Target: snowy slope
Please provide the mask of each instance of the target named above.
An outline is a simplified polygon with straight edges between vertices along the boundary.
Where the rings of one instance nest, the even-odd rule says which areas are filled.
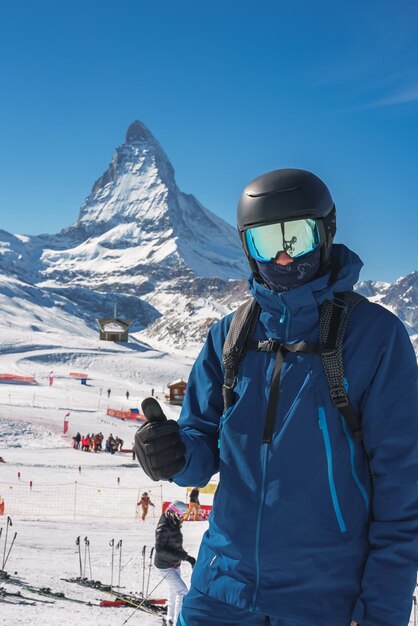
[[[95,606],[102,600],[110,598],[102,592],[77,586],[61,579],[79,575],[80,567],[76,538],[81,537],[82,567],[90,578],[90,569],[83,537],[89,537],[91,553],[91,577],[107,584],[111,582],[111,539],[124,541],[121,562],[121,584],[126,592],[141,591],[143,568],[140,552],[145,545],[151,548],[162,500],[186,499],[186,490],[173,484],[151,482],[128,454],[89,453],[71,449],[71,436],[77,432],[103,432],[105,438],[111,433],[124,439],[124,447],[130,448],[137,425],[105,415],[107,408],[125,409],[139,407],[142,400],[154,390],[168,417],[176,419],[180,409],[163,403],[167,383],[177,378],[187,379],[193,359],[179,353],[171,355],[137,342],[121,345],[98,343],[95,333],[80,328],[74,333],[63,316],[58,333],[36,333],[39,344],[30,341],[29,334],[19,340],[20,329],[0,329],[0,371],[36,375],[36,386],[0,384],[0,456],[6,461],[0,465],[0,495],[5,498],[6,514],[11,513],[13,522],[7,546],[16,531],[18,536],[5,569],[32,584],[63,592],[69,597],[91,602],[93,607],[56,599],[52,605],[39,602],[43,598],[24,590],[23,594],[33,598],[36,606],[0,604],[0,625],[70,626],[86,622],[103,626],[120,626],[129,618],[129,624],[140,626],[157,626],[161,619],[127,608],[112,609]],[[207,522],[183,524],[184,546],[189,553],[196,555]],[[149,492],[155,505],[145,522],[138,521],[134,504],[145,489]],[[164,597],[167,591],[155,568],[151,567],[149,589],[154,597]],[[89,378],[87,387],[68,376],[71,371],[86,372]],[[0,559],[3,553],[6,517],[0,517],[3,538],[0,542]],[[113,574],[114,584],[118,581],[119,552],[116,552]],[[188,564],[182,564],[183,578],[189,583],[191,571]],[[63,435],[63,419],[69,413],[69,434]],[[19,587],[8,582],[0,583],[10,591],[19,591]],[[146,580],[149,572],[149,558],[146,558]],[[50,371],[54,376],[53,385],[49,385]],[[204,494],[205,502],[210,503],[212,497]]]
[[[15,531],[18,535],[6,568],[33,585],[43,586],[95,604],[109,597],[101,592],[76,586],[60,579],[79,575],[79,561],[75,538],[88,536],[91,545],[92,577],[109,584],[111,579],[111,539],[123,540],[121,584],[127,591],[140,591],[142,583],[142,564],[140,554],[143,545],[153,546],[154,531],[163,499],[186,498],[186,490],[173,485],[155,483],[149,480],[129,454],[87,453],[72,449],[71,436],[77,432],[102,432],[106,438],[111,432],[124,440],[126,448],[130,449],[137,425],[106,416],[107,408],[125,409],[139,407],[142,399],[153,391],[163,403],[168,381],[183,377],[187,379],[192,359],[153,350],[137,341],[122,345],[98,343],[96,334],[85,328],[71,328],[71,316],[62,316],[57,332],[36,332],[37,345],[19,328],[0,329],[0,372],[10,372],[35,376],[38,384],[27,386],[0,384],[0,455],[6,463],[0,465],[0,494],[6,501],[6,514],[12,514],[13,526],[9,532],[8,546]],[[129,608],[112,609],[86,606],[59,600],[50,605],[39,602],[34,606],[0,604],[0,624],[11,625],[23,624],[68,626],[87,621],[105,626],[121,624],[133,611]],[[195,555],[207,523],[184,525],[185,548]],[[142,490],[148,490],[156,506],[145,522],[138,521],[135,504]],[[128,623],[146,626],[160,623],[160,619],[137,611]],[[85,372],[89,375],[88,386],[83,386],[68,375],[73,371]],[[77,516],[68,515],[67,507],[75,506],[73,492],[75,480],[78,486]],[[0,547],[0,560],[3,556],[6,517],[0,517],[0,528],[4,528]],[[180,409],[163,404],[168,417],[177,418]],[[150,572],[150,590],[161,581],[153,567]],[[63,419],[69,413],[69,433],[63,436]],[[114,583],[118,578],[119,553],[115,554]],[[163,582],[153,595],[165,595],[166,589]],[[190,579],[190,567],[186,563],[183,567],[185,580]],[[0,581],[9,591],[18,591],[19,587]],[[22,590],[23,595],[31,595],[35,601],[43,598]],[[49,386],[49,374],[53,371],[53,385]],[[107,498],[103,509],[99,495]],[[116,514],[111,507],[118,502]]]

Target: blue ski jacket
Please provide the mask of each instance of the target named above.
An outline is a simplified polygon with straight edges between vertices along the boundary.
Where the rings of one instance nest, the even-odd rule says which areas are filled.
[[[350,318],[343,349],[346,385],[350,401],[361,417],[365,448],[354,440],[340,412],[333,406],[320,357],[315,354],[287,353],[281,372],[280,395],[275,417],[275,431],[271,444],[261,442],[276,354],[248,351],[240,368],[236,389],[237,402],[223,414],[222,387],[224,375],[221,359],[223,344],[232,318],[231,314],[214,325],[192,370],[179,423],[186,450],[186,465],[173,479],[179,485],[205,485],[215,473],[221,472],[208,530],[204,535],[191,582],[198,590],[228,604],[269,615],[302,626],[349,626],[352,619],[364,626],[408,626],[418,562],[418,405],[416,357],[405,328],[398,318],[382,307],[366,300],[358,305]],[[263,309],[253,337],[260,340],[274,338],[285,343],[303,341],[318,343],[319,323],[318,305],[335,293],[352,290],[362,265],[360,259],[343,245],[333,245],[333,258],[341,264],[337,280],[330,286],[326,275],[288,292],[274,293],[250,278],[248,289]]]

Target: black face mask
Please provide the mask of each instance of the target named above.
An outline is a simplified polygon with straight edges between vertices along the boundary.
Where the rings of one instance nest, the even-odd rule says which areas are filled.
[[[295,258],[292,263],[285,266],[278,265],[273,261],[264,262],[255,260],[261,277],[265,284],[272,290],[278,292],[287,291],[307,283],[316,277],[320,269],[321,255],[320,246],[313,251],[300,257]]]

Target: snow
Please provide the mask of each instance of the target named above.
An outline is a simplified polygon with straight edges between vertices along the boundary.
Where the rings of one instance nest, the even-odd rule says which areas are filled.
[[[84,567],[84,536],[90,540],[93,579],[109,584],[111,579],[111,539],[122,540],[121,585],[125,592],[140,592],[142,583],[142,545],[153,546],[155,528],[163,500],[186,499],[186,490],[170,483],[155,483],[144,474],[130,453],[82,452],[71,447],[71,437],[77,432],[103,432],[105,438],[111,433],[124,439],[124,447],[130,450],[137,424],[106,416],[107,407],[120,409],[139,408],[140,402],[154,390],[169,418],[177,419],[180,409],[163,402],[168,382],[180,378],[187,379],[193,360],[185,356],[172,356],[141,344],[115,344],[98,341],[95,333],[79,336],[66,327],[64,319],[63,329],[55,333],[29,333],[18,342],[19,330],[0,324],[0,372],[35,373],[37,386],[0,384],[0,455],[6,462],[0,464],[0,495],[5,499],[6,511],[0,522],[3,532],[0,542],[0,560],[2,556],[8,511],[14,524],[9,530],[8,546],[15,531],[17,535],[6,569],[11,576],[15,573],[30,584],[64,592],[68,596],[98,604],[100,600],[111,598],[107,594],[61,580],[79,575],[79,558],[76,537],[81,536],[82,567]],[[57,600],[52,604],[38,602],[36,606],[0,604],[0,625],[53,625],[68,626],[86,621],[103,626],[122,624],[133,612],[132,607],[100,608]],[[185,549],[196,556],[201,537],[207,526],[206,522],[187,522],[183,527]],[[145,489],[155,504],[144,523],[138,519],[135,504]],[[136,611],[127,623],[132,625],[151,626],[162,622],[159,617]],[[152,566],[149,590],[157,587],[152,596],[165,596],[166,588],[157,571]],[[70,371],[87,371],[90,378],[86,386],[69,376]],[[190,580],[190,565],[182,564],[182,572],[186,583]],[[70,411],[68,435],[63,434],[63,420]],[[119,555],[115,552],[114,584],[117,584]],[[19,587],[1,580],[0,585],[12,591],[19,591]],[[23,594],[38,599],[46,599],[21,589]],[[49,375],[52,369],[54,377],[53,385],[49,386]]]

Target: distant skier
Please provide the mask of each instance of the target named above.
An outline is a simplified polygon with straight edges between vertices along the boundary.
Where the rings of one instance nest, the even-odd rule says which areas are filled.
[[[151,500],[148,494],[148,492],[144,492],[141,498],[137,504],[141,509],[141,521],[145,521],[150,506],[154,507],[155,506],[153,502]]]
[[[102,433],[101,432],[97,435],[98,439],[97,449],[101,451],[102,449],[102,444],[104,437]]]
[[[192,514],[193,521],[197,521],[198,519],[200,507],[199,496],[199,490],[197,487],[193,487],[192,491],[190,492],[189,499],[188,511],[184,519],[189,520]]]
[[[80,432],[77,432],[73,439],[74,441],[74,448],[76,449],[80,449],[80,446],[81,436]]]
[[[106,440],[105,451],[114,454],[117,448],[116,441],[112,434],[112,432]]]
[[[111,393],[111,389],[109,388],[107,391],[108,399],[110,397]]]
[[[167,616],[163,624],[170,626],[176,625],[184,597],[187,593],[188,589],[181,577],[180,568],[181,561],[188,561],[193,568],[195,563],[195,558],[189,555],[183,548],[183,539],[181,528],[184,516],[187,511],[187,506],[184,502],[176,501],[169,505],[165,513],[161,515],[155,533],[155,551],[154,564],[168,585],[168,593]]]
[[[129,391],[126,391],[126,397],[128,401],[129,399],[130,394]]]

